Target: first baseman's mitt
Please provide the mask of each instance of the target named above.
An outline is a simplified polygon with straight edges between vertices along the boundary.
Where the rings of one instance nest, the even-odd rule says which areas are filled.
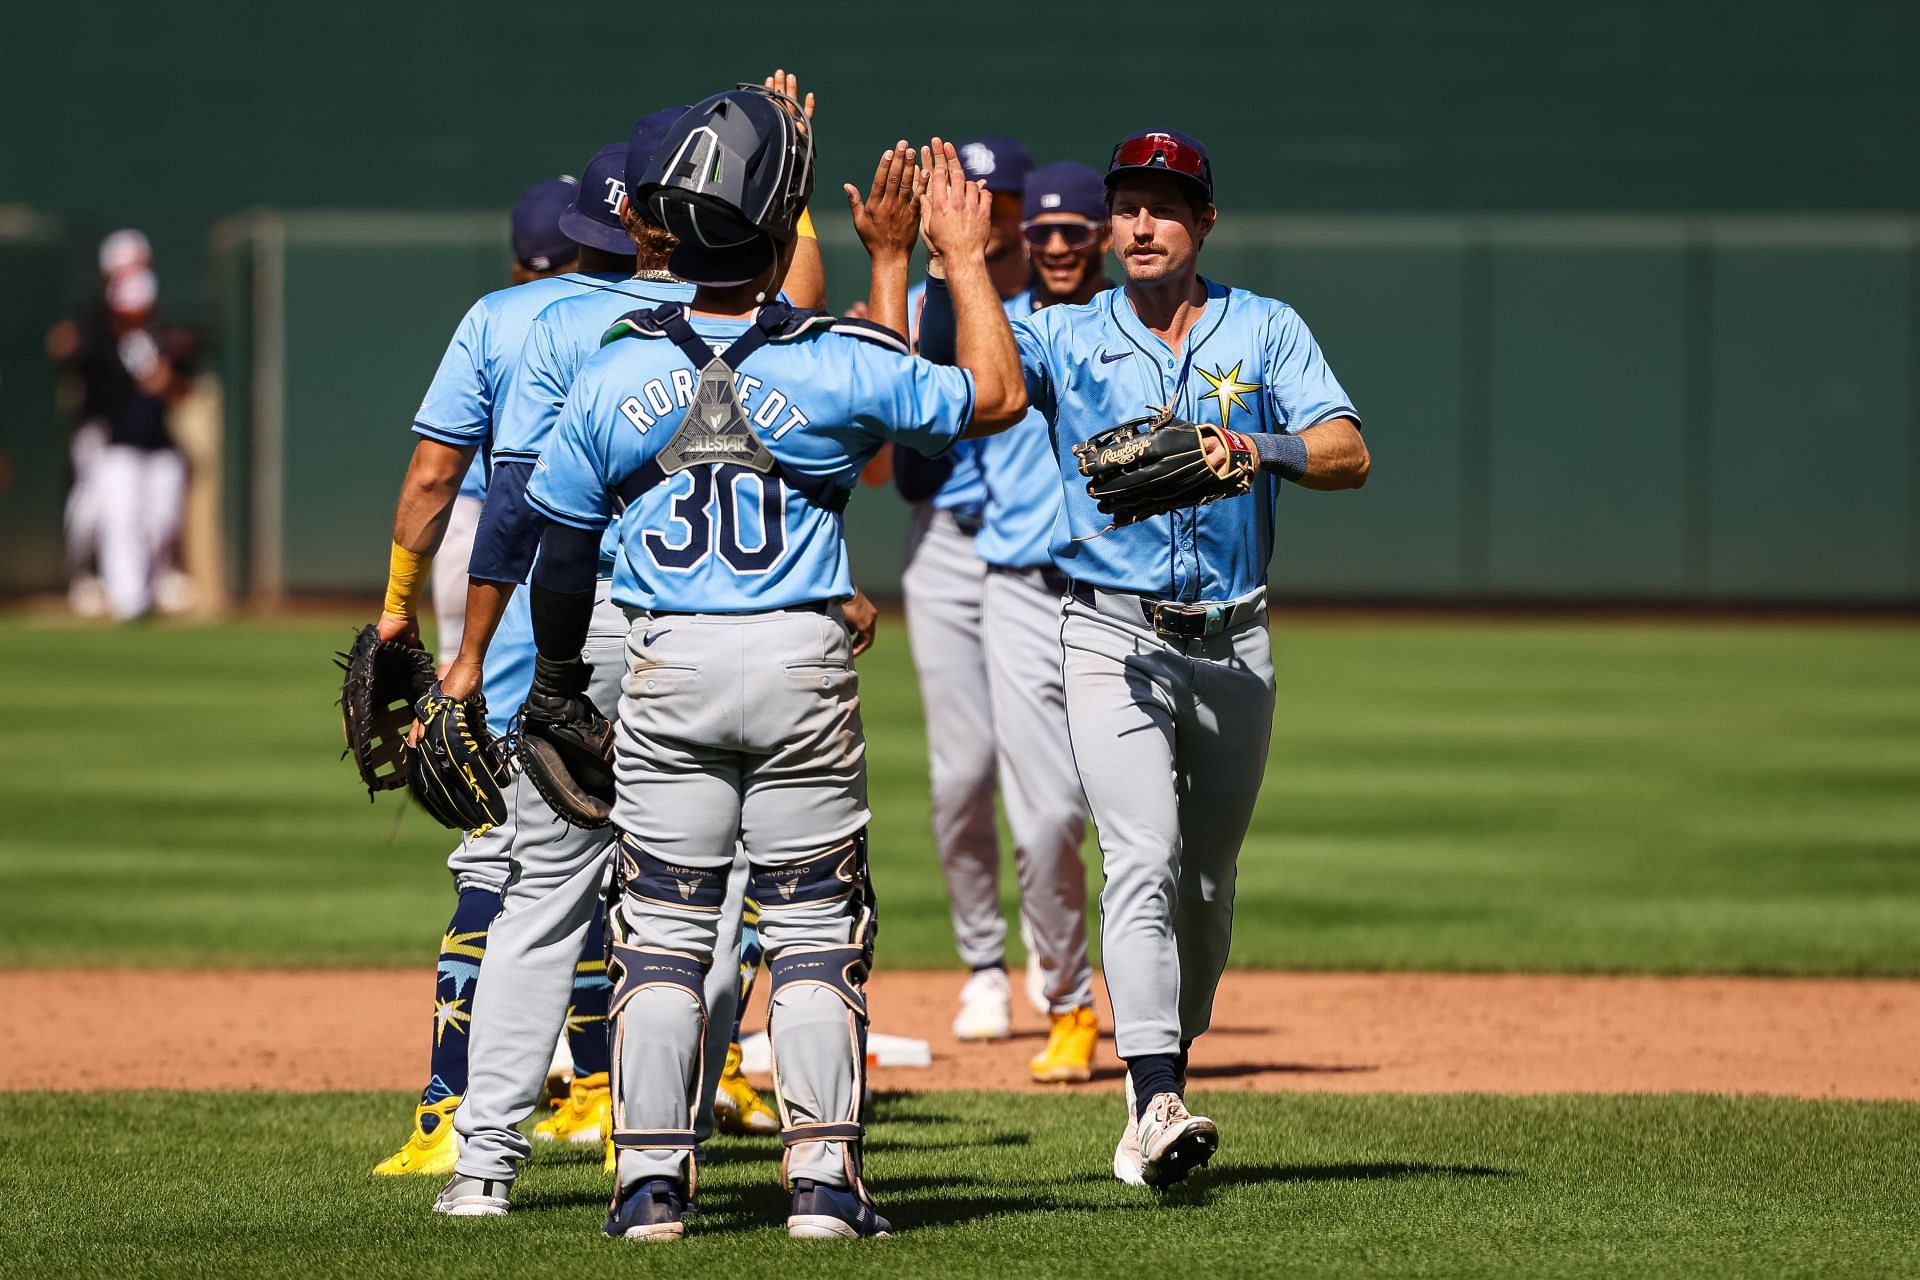
[[[477,832],[501,823],[508,817],[505,788],[510,776],[504,746],[487,731],[485,701],[479,693],[464,701],[444,695],[437,680],[415,706],[415,713],[422,726],[421,738],[407,753],[407,784],[412,795],[438,822],[451,829]]]
[[[336,655],[337,665],[345,672],[339,702],[347,748],[372,799],[377,791],[399,788],[406,784],[407,734],[414,720],[414,703],[428,691],[434,681],[432,656],[420,649],[394,640],[382,641],[371,623],[359,630],[349,651]]]
[[[580,658],[563,663],[536,656],[535,675],[519,721],[515,753],[523,773],[558,816],[571,825],[592,830],[609,824],[614,793],[614,726],[599,711],[586,692],[592,668]]]
[[[1168,408],[1106,430],[1073,447],[1081,473],[1088,478],[1087,491],[1118,528],[1158,515],[1248,493],[1259,464],[1253,443],[1241,434],[1219,426],[1193,423],[1174,417]],[[1210,434],[1224,445],[1229,455],[1218,471],[1205,460],[1204,441]]]

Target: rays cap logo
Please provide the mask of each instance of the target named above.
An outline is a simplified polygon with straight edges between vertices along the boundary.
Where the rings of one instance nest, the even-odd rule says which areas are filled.
[[[559,218],[559,229],[575,243],[625,257],[635,255],[636,245],[621,223],[620,214],[627,197],[626,174],[629,144],[623,141],[602,147],[590,160],[583,172],[572,203]]]
[[[964,171],[969,179],[982,180],[989,192],[1024,194],[1028,174],[1034,166],[1024,145],[1012,137],[1003,135],[985,135],[962,143],[956,148]]]

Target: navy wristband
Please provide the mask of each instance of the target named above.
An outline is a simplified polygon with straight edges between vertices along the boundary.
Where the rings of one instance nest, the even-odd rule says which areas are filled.
[[[1300,436],[1290,433],[1248,433],[1254,443],[1262,469],[1280,475],[1283,479],[1298,481],[1306,474],[1308,467],[1308,451],[1304,441]]]

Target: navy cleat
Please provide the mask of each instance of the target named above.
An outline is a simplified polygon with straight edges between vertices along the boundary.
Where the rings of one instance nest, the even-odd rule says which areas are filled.
[[[835,1239],[888,1238],[891,1233],[890,1224],[876,1212],[871,1204],[851,1190],[823,1186],[808,1180],[796,1179],[793,1184],[792,1208],[787,1222],[790,1239]]]
[[[689,1211],[681,1184],[671,1179],[655,1178],[638,1183],[621,1195],[607,1218],[603,1231],[608,1238],[661,1242],[680,1240],[684,1234],[684,1219]]]

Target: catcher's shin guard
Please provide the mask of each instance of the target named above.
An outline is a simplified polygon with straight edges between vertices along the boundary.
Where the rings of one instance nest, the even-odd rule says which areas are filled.
[[[694,1195],[697,1172],[692,1158],[700,1109],[708,1101],[701,1096],[707,1016],[704,989],[718,919],[724,904],[729,868],[706,870],[674,865],[652,855],[630,836],[622,834],[618,849],[619,889],[636,918],[629,921],[624,910],[609,912],[611,998],[609,1005],[613,1107],[613,1144],[619,1151],[683,1151],[687,1196]],[[690,1062],[677,1079],[625,1080],[627,1039],[630,1032],[673,1050],[691,1048]],[[677,1091],[671,1123],[636,1126],[628,1119],[634,1089]],[[705,948],[674,949],[680,933],[704,936]],[[668,1110],[649,1096],[643,1109],[651,1117],[664,1117]]]
[[[867,1199],[861,1173],[868,1014],[864,983],[870,970],[876,918],[867,868],[865,832],[803,862],[772,868],[754,867],[751,895],[761,904],[761,923],[768,940],[769,1020],[776,1094],[782,1122],[782,1180],[788,1180],[796,1146],[821,1142],[838,1144],[847,1187]],[[801,1029],[831,1021],[821,1006],[826,999],[841,1007],[845,1029],[828,1036],[808,1036]],[[809,1115],[796,1113],[796,1094],[808,1098]],[[812,933],[822,940],[810,943],[795,936]],[[839,1114],[816,1114],[822,1109],[837,1106]],[[783,1068],[781,1053],[784,1044],[790,1058]],[[793,1061],[794,1053],[805,1054],[804,1064]]]

